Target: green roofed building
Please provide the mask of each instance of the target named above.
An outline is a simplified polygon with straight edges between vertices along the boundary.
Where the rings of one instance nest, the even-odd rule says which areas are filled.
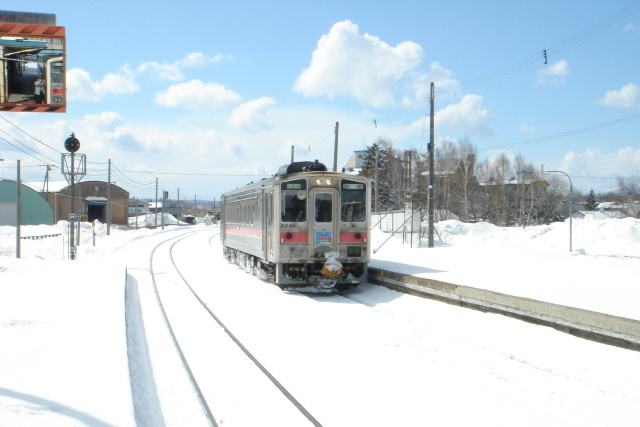
[[[53,225],[53,208],[42,195],[27,185],[21,184],[20,189],[20,195],[22,207],[22,216],[21,225],[37,225],[42,224],[49,225]],[[8,180],[0,180],[0,226],[17,226],[17,188],[16,181]]]

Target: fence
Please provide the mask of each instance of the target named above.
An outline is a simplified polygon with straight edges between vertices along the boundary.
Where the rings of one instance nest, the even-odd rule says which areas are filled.
[[[372,227],[380,230],[386,233],[391,233],[390,237],[395,234],[402,233],[404,243],[408,243],[412,246],[420,247],[421,227],[423,212],[422,210],[416,210],[411,213],[411,211],[391,211],[371,214]]]

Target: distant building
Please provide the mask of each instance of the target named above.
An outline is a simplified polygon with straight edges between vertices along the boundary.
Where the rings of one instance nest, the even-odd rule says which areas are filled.
[[[111,202],[111,223],[118,225],[126,225],[128,220],[128,212],[129,192],[114,184],[110,184],[110,189],[108,183],[101,181],[81,181],[75,185],[76,206],[74,209],[75,215],[81,215],[83,220],[91,222],[95,220],[104,223],[108,223],[107,210],[108,199],[110,196]],[[68,220],[70,216],[70,204],[71,190],[70,185],[56,192],[43,192],[42,194],[53,208],[55,221],[64,220]]]
[[[129,199],[128,210],[129,216],[135,216],[142,215],[150,213],[150,203],[145,202],[137,199]]]
[[[54,224],[54,219],[53,210],[45,198],[44,198],[35,190],[21,182],[20,187],[20,199],[22,207],[21,214],[21,225],[36,225],[43,224],[50,225]],[[10,180],[0,180],[0,226],[17,226],[17,182]]]
[[[149,208],[150,213],[162,212],[170,214],[178,219],[182,218],[184,211],[183,206],[183,202],[179,201],[171,200],[167,199],[156,203],[151,201]]]
[[[344,169],[345,173],[358,173],[364,166],[367,150],[361,150],[357,151],[354,151],[345,164]]]

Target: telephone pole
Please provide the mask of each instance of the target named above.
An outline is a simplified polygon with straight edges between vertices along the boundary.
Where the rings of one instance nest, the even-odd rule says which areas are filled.
[[[110,235],[110,228],[112,219],[111,204],[111,159],[109,159],[108,162],[108,174],[107,197],[107,235]]]
[[[21,171],[20,160],[17,160],[17,169],[16,192],[16,258],[21,258],[21,232],[22,212],[21,189]]]
[[[379,188],[378,183],[379,185],[378,178],[378,147],[377,143],[374,143],[374,152],[375,160],[374,167],[375,195],[375,211],[377,214],[380,210],[379,205]]]
[[[337,173],[337,169],[338,149],[339,127],[339,122],[336,122],[335,131],[335,135],[334,156],[334,160],[333,171]]]
[[[429,218],[428,227],[428,248],[434,248],[434,224],[435,220],[434,199],[434,82],[431,82],[430,101],[430,131],[429,154],[429,195],[428,214]]]

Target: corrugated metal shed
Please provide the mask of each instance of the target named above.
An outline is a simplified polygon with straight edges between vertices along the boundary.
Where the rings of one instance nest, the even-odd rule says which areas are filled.
[[[36,191],[24,184],[21,184],[22,220],[20,225],[36,225],[40,224],[53,225],[53,209],[49,203]],[[8,225],[13,226],[17,225],[17,215],[16,202],[17,188],[16,181],[8,180],[0,180],[0,225]]]

